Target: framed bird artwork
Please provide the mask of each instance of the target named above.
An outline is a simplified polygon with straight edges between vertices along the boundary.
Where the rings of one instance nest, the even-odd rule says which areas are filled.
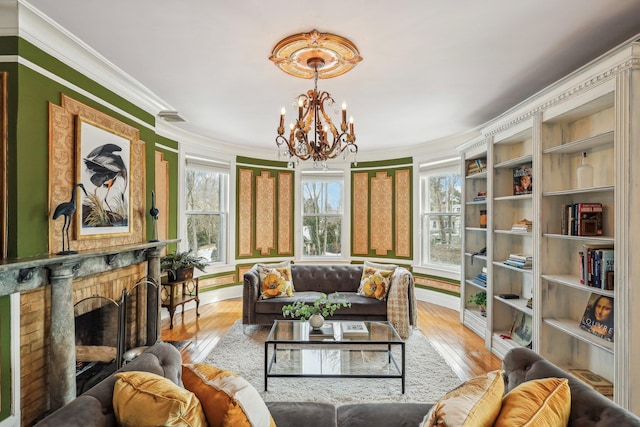
[[[81,213],[78,217],[78,238],[93,238],[106,235],[127,234],[131,232],[130,222],[131,214],[131,191],[132,141],[127,138],[82,117],[78,115],[76,126],[76,150],[78,182],[82,183],[86,191],[86,195],[82,193],[81,208]]]

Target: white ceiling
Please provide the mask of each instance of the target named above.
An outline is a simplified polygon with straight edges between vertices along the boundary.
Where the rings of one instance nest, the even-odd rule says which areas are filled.
[[[106,0],[27,0],[162,99],[188,121],[177,127],[214,140],[242,146],[271,149],[274,144],[281,106],[290,107],[295,96],[312,88],[312,81],[298,79],[281,72],[268,58],[274,45],[285,36],[315,29],[344,36],[357,45],[363,59],[351,72],[337,78],[319,81],[319,89],[329,91],[339,104],[345,99],[356,122],[357,143],[361,152],[382,150],[389,146],[406,147],[460,134],[480,125],[620,43],[640,32],[640,0],[327,0],[312,2],[297,0]]]

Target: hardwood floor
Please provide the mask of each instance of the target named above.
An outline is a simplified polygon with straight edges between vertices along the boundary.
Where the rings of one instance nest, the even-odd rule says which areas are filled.
[[[434,347],[447,361],[454,371],[463,381],[489,371],[501,368],[501,361],[484,347],[484,341],[460,323],[457,311],[418,300],[418,326]],[[237,319],[241,319],[242,311],[241,299],[237,298],[208,304],[200,306],[200,318],[196,316],[194,307],[185,311],[184,316],[178,311],[174,316],[174,328],[170,330],[168,318],[162,321],[162,338],[166,341],[181,341],[190,340],[191,344],[183,351],[183,360],[187,363],[202,362]]]

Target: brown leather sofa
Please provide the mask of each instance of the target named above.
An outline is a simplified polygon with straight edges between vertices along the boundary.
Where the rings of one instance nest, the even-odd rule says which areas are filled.
[[[418,426],[434,403],[365,403],[336,406],[328,403],[310,402],[266,402],[277,427],[383,427]],[[503,362],[505,383],[507,392],[525,381],[549,377],[568,377],[571,391],[571,413],[568,427],[640,427],[640,419],[574,378],[531,350],[521,348],[509,351]],[[89,427],[113,427],[117,426],[112,404],[114,380],[112,375],[40,422],[37,427],[59,427],[66,426]],[[120,370],[148,371],[165,376],[181,386],[181,355],[171,344],[157,343],[136,359]]]
[[[372,298],[357,295],[363,270],[363,265],[336,264],[311,265],[307,264],[291,264],[291,271],[292,279],[295,292],[292,297],[283,297],[267,299],[260,299],[260,280],[258,269],[254,266],[244,274],[243,305],[242,324],[272,324],[275,319],[284,319],[282,312],[282,307],[295,301],[313,302],[323,293],[331,296],[337,292],[352,306],[341,308],[331,318],[338,320],[361,320],[382,321],[387,320],[387,301],[382,301]],[[411,294],[406,296],[409,310],[413,309],[414,305],[409,302],[413,296],[413,278],[410,272],[406,269],[399,267],[394,275],[399,274],[409,275]],[[414,318],[410,312],[409,319]]]

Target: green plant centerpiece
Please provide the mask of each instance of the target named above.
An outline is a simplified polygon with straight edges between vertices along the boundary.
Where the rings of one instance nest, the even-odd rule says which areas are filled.
[[[169,278],[172,281],[187,280],[193,278],[193,272],[195,267],[204,272],[206,267],[205,258],[196,255],[189,251],[185,251],[181,252],[177,251],[175,253],[164,256],[161,260],[161,268],[163,271],[167,271]]]
[[[309,320],[311,326],[315,329],[320,328],[324,323],[324,319],[333,315],[338,309],[345,307],[351,307],[351,303],[347,302],[345,297],[341,297],[337,292],[334,297],[330,298],[323,292],[321,296],[312,303],[308,303],[301,301],[297,301],[291,304],[282,307],[282,312],[284,317],[300,318],[301,321]]]
[[[480,308],[481,314],[486,317],[486,310],[487,298],[486,291],[482,291],[477,293],[476,293],[469,296],[467,300],[468,303],[472,303],[476,305]]]

